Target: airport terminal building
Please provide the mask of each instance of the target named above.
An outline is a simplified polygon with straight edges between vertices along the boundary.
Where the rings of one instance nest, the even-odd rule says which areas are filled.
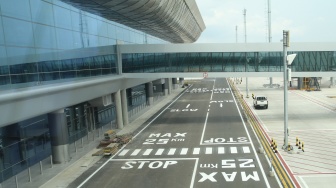
[[[147,1],[115,0],[25,0],[13,0],[9,1],[0,1],[0,121],[0,183],[44,159],[51,156],[55,163],[63,163],[69,160],[70,151],[68,146],[90,134],[94,136],[103,125],[121,129],[136,117],[141,110],[147,108],[162,97],[169,94],[178,82],[176,78],[161,78],[125,79],[122,75],[121,59],[118,45],[127,44],[194,43],[205,28],[204,23],[194,0],[175,0],[169,1],[151,0]]]

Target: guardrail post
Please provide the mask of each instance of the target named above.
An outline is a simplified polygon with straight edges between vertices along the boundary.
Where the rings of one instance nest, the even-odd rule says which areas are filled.
[[[51,168],[53,168],[53,164],[52,155],[50,157]]]
[[[15,178],[16,188],[19,188],[17,176],[16,174]]]

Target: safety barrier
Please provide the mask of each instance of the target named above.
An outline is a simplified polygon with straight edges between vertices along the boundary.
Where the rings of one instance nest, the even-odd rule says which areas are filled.
[[[262,128],[257,118],[249,106],[244,99],[243,96],[238,90],[231,79],[228,79],[232,91],[235,97],[238,101],[240,104],[245,116],[257,135],[261,142],[260,144],[264,151],[266,151],[266,154],[270,161],[272,170],[274,166],[275,171],[281,182],[283,187],[287,188],[288,187],[301,187],[296,183],[295,185],[291,177],[282,164],[280,158],[276,155],[278,155],[277,145],[275,141],[273,140],[274,139],[270,140],[269,139]],[[270,172],[271,176],[272,172]]]

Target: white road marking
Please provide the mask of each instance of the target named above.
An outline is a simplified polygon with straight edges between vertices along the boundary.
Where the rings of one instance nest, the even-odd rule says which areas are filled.
[[[130,149],[125,149],[118,155],[120,156],[124,156],[129,150]]]
[[[260,167],[261,167],[260,169],[262,174],[265,181],[266,187],[270,187],[270,185],[267,179],[264,169],[262,167],[261,163],[254,146],[252,143],[252,140],[250,135],[248,131],[244,120],[243,119],[241,112],[239,109],[237,102],[234,96],[233,97],[233,92],[231,92],[232,97],[236,106],[236,108],[240,116],[242,122],[244,126],[246,132],[249,139],[250,141],[251,139],[251,146],[254,154]],[[229,83],[228,82],[227,78],[226,80],[229,86],[230,90],[232,90]]]
[[[180,155],[186,155],[188,150],[188,148],[182,148],[181,153],[180,151]]]
[[[244,146],[243,148],[243,152],[246,153],[250,153],[250,148],[248,146]]]
[[[159,148],[155,154],[156,155],[162,155],[162,154],[164,150],[165,149],[161,148],[160,149]]]
[[[224,154],[225,152],[225,151],[224,147],[218,147],[218,154]]]
[[[142,154],[145,155],[149,155],[152,151],[154,149],[148,149]]]
[[[131,156],[135,156],[139,154],[138,153],[142,150],[140,149],[135,149],[131,155]]]
[[[200,148],[194,148],[193,153],[193,155],[198,155],[200,152]]]
[[[237,152],[237,147],[230,147],[230,149],[231,153],[235,154],[239,152]]]
[[[168,155],[174,155],[174,154],[176,150],[176,148],[171,148],[168,153]]]
[[[205,153],[206,154],[212,154],[212,148],[211,147],[207,147]]]
[[[185,107],[188,108],[189,108],[190,104],[189,104]]]
[[[207,123],[207,119],[208,119],[209,112],[207,112],[204,124],[204,126],[201,138],[200,143],[201,146],[203,144],[203,140],[206,127]]]

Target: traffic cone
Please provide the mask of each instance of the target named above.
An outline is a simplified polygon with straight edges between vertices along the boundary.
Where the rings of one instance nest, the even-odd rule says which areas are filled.
[[[298,137],[296,137],[296,146],[299,146],[298,141]]]
[[[274,153],[278,153],[277,148],[277,144],[275,143],[274,149]]]
[[[304,142],[302,142],[302,150],[304,153]]]
[[[290,151],[291,151],[290,143],[288,141],[288,145],[287,150]]]

